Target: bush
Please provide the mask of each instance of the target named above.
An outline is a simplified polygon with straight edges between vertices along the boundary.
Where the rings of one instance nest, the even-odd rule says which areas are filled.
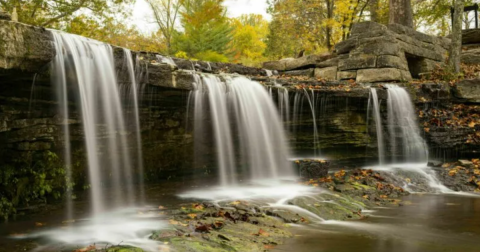
[[[8,216],[15,213],[15,208],[21,206],[28,206],[33,203],[39,203],[46,202],[48,197],[59,199],[63,194],[65,190],[65,168],[62,162],[55,153],[48,151],[37,153],[29,153],[20,159],[13,160],[7,164],[3,164],[0,168],[0,216],[8,220]]]

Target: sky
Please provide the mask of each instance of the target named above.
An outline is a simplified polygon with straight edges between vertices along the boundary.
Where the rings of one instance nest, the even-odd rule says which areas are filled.
[[[224,4],[227,8],[227,15],[230,17],[237,17],[243,14],[251,14],[249,13],[259,14],[263,15],[267,20],[271,20],[271,16],[266,12],[268,6],[266,0],[225,0]],[[153,21],[153,14],[149,6],[145,0],[137,0],[134,6],[133,13],[131,19],[133,24],[137,25],[141,31],[146,33],[154,31],[157,29],[157,25]]]

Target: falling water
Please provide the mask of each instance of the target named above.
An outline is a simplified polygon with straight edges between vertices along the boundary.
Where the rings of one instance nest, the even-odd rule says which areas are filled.
[[[52,31],[55,43],[57,55],[53,63],[55,67],[56,84],[59,86],[62,106],[65,106],[67,100],[66,93],[66,87],[75,83],[79,94],[78,106],[80,107],[88,162],[92,212],[96,215],[106,210],[106,203],[107,197],[104,192],[104,184],[111,183],[112,190],[115,194],[114,199],[118,205],[133,204],[134,193],[131,160],[125,133],[126,127],[114,67],[113,50],[109,45],[74,35]],[[63,115],[68,116],[64,107]]]
[[[278,87],[280,88],[277,88],[278,92],[278,101],[280,113],[282,121],[287,122],[291,121],[290,120],[290,109],[289,94],[288,89],[283,87],[282,88]],[[269,91],[271,92],[271,88]]]
[[[70,131],[68,122],[69,116],[68,97],[67,78],[65,68],[64,53],[57,53],[53,61],[52,68],[53,72],[57,74],[52,76],[52,83],[56,88],[58,103],[58,109],[61,115],[63,135],[64,139],[64,149],[65,173],[65,181],[67,186],[65,198],[66,198],[66,205],[67,219],[71,220],[73,217],[72,190],[71,186],[72,180],[71,159]],[[61,42],[57,42],[62,39],[54,32],[54,38],[56,42],[54,44],[56,52],[62,52]]]
[[[408,93],[405,89],[393,84],[389,84],[385,86],[388,88],[388,120],[389,126],[390,144],[392,148],[393,155],[396,155],[396,148],[397,144],[403,145],[402,155],[406,161],[411,162],[427,163],[428,159],[428,152],[425,141],[421,136],[416,117],[415,109]]]
[[[310,95],[306,89],[305,88],[303,89],[305,97],[307,97],[307,100],[309,104],[311,110],[313,123],[313,143],[314,155],[315,157],[318,155],[317,151],[318,137],[318,133],[316,117],[315,106],[314,107],[315,95],[314,90],[311,90],[311,97]]]
[[[374,88],[370,88],[370,97],[368,103],[370,108],[370,104],[372,101],[373,107],[373,115],[375,123],[377,136],[377,142],[378,152],[379,164],[381,165],[385,163],[385,151],[383,137],[383,133],[380,114],[380,108],[376,89]]]
[[[131,91],[130,95],[133,101],[134,123],[134,129],[136,141],[137,157],[138,181],[140,193],[140,202],[144,204],[144,188],[143,184],[144,182],[143,155],[141,135],[140,119],[139,110],[139,97],[138,93],[139,89],[139,82],[138,78],[135,73],[131,50],[123,48],[124,56],[127,66],[130,79]]]
[[[203,118],[207,109],[206,102],[209,106],[209,114],[213,127],[213,132],[217,153],[217,160],[220,177],[221,186],[236,184],[238,180],[235,175],[240,159],[242,164],[247,164],[247,170],[252,180],[263,179],[278,179],[285,176],[292,176],[292,170],[287,159],[289,155],[287,147],[285,133],[278,113],[266,89],[259,84],[243,77],[225,77],[227,81],[223,81],[218,77],[211,75],[203,75],[199,77],[195,94],[195,133],[203,129],[198,128],[206,126],[201,122],[197,125],[198,119]],[[238,161],[233,154],[237,152],[241,154]],[[239,140],[239,147],[235,143],[235,139]]]

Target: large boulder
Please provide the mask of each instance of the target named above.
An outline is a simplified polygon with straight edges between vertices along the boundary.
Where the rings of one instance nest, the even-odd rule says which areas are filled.
[[[462,44],[475,44],[480,43],[480,29],[468,29],[462,31]]]
[[[331,66],[333,67],[320,68],[316,68],[314,74],[314,75],[316,78],[320,78],[329,81],[333,81],[337,79],[337,67],[335,66]]]
[[[316,179],[320,178],[325,177],[328,175],[329,166],[329,162],[328,162],[324,160],[297,160],[296,162],[298,169],[300,177],[304,179]]]
[[[362,69],[357,71],[357,82],[362,83],[378,82],[391,81],[406,81],[411,80],[411,76],[409,72],[400,70],[396,68],[373,68],[371,69]]]
[[[452,90],[455,97],[464,100],[468,102],[476,103],[480,103],[480,79],[472,79],[470,80],[464,80],[457,82],[453,90]]]
[[[469,64],[480,64],[480,48],[476,49],[473,49],[462,52],[461,57],[461,59],[462,63]]]

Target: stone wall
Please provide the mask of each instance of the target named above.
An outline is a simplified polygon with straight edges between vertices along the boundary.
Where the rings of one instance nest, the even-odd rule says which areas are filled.
[[[296,74],[298,70],[302,69],[305,75],[332,81],[354,79],[360,83],[395,81],[408,81],[421,75],[432,71],[437,64],[442,65],[445,61],[450,40],[446,38],[430,36],[416,31],[410,28],[395,24],[387,26],[372,22],[363,22],[354,24],[349,38],[335,45],[334,53],[330,54],[310,55],[295,59],[287,59],[264,63],[264,68],[273,70],[282,71],[287,75]],[[315,69],[309,72],[305,69]]]

